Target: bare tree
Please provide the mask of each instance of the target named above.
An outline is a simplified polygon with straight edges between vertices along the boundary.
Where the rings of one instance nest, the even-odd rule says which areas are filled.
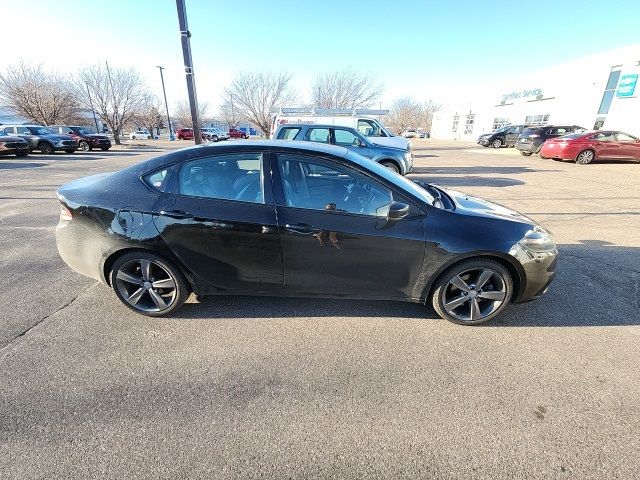
[[[370,77],[349,69],[322,74],[318,76],[312,88],[312,102],[315,107],[326,108],[351,109],[358,108],[367,108],[374,104],[380,97],[384,90],[382,85],[377,83]]]
[[[225,89],[223,97],[223,104],[230,104],[233,99],[234,109],[237,109],[238,118],[245,120],[255,125],[268,135],[270,128],[272,111],[282,106],[295,103],[297,99],[297,94],[290,86],[291,75],[286,73],[275,74],[259,72],[246,72],[238,75],[229,86]]]
[[[44,70],[41,65],[33,66],[20,62],[19,64],[7,67],[5,72],[0,75],[0,96],[9,108],[15,113],[43,125],[51,125],[59,123],[65,123],[78,116],[79,104],[72,84],[63,76],[58,73]]]
[[[234,102],[233,95],[229,95],[231,96],[223,99],[223,104],[220,106],[219,115],[223,122],[226,123],[229,128],[237,128],[242,121],[240,109],[237,108]]]
[[[151,135],[154,135],[154,129],[159,133],[159,129],[164,127],[164,117],[161,111],[161,104],[158,98],[150,94],[145,100],[141,108],[133,116],[132,120],[138,127],[141,126],[147,129]]]
[[[181,128],[193,128],[193,125],[190,107],[189,103],[185,101],[178,101],[175,105],[172,116],[180,127]],[[198,102],[198,117],[201,123],[203,123],[208,114],[209,107],[207,102]]]
[[[149,95],[148,89],[140,73],[133,69],[110,68],[110,73],[103,65],[93,65],[80,70],[77,81],[77,92],[83,103],[87,108],[92,103],[95,110],[113,133],[116,144],[120,144],[120,137],[123,126],[130,122],[136,113],[142,110]]]
[[[419,128],[430,131],[434,113],[442,107],[431,100],[421,104],[410,97],[403,97],[394,101],[384,124],[399,134],[410,128],[418,129]]]

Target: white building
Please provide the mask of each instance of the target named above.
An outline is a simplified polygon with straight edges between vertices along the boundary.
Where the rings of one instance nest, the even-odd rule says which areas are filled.
[[[640,137],[640,44],[610,51],[531,73],[523,77],[500,82],[476,92],[471,98],[446,104],[434,117],[431,133],[433,138],[470,140],[475,141],[480,134],[492,131],[506,124],[554,124],[577,125],[590,129],[604,128],[625,131]]]

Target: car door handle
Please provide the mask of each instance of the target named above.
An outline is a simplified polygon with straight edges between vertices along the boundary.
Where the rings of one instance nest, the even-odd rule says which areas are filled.
[[[193,218],[193,215],[181,210],[175,210],[165,211],[164,210],[160,211],[161,215],[173,218],[182,219],[188,219]]]
[[[291,233],[302,235],[311,235],[315,233],[320,230],[315,229],[307,224],[296,224],[292,225],[287,223],[285,226],[285,230]]]

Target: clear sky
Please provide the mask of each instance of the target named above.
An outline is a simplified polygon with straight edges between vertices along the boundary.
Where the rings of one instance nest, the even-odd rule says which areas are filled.
[[[383,108],[401,95],[412,95],[418,100],[434,99],[443,102],[445,96],[473,85],[486,84],[591,54],[640,42],[640,0],[618,0],[612,3],[590,0],[536,1],[453,1],[443,2],[412,0],[292,0],[248,1],[186,0],[198,95],[216,110],[222,90],[238,71],[262,70],[290,72],[303,100],[309,98],[309,88],[318,73],[351,67],[369,75],[384,85]],[[155,65],[163,65],[170,106],[186,96],[186,92],[175,0],[30,0],[26,1],[0,0],[2,51],[3,65],[11,64],[19,59],[50,65],[62,71],[71,73],[84,64],[108,61],[120,67],[133,65],[145,75],[152,90],[161,96],[160,78]]]

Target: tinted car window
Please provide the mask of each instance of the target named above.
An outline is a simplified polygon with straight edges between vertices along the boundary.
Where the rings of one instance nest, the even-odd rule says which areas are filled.
[[[341,129],[335,129],[334,132],[335,144],[342,146],[352,146],[358,144],[358,138],[354,134],[347,130]]]
[[[330,143],[329,129],[325,128],[314,128],[309,130],[307,137],[311,141],[323,143]]]
[[[12,134],[15,133],[14,128],[15,127],[5,127],[3,130],[4,132],[8,134]]]
[[[602,132],[595,134],[592,138],[595,140],[603,142],[608,142],[615,141],[615,137],[613,133],[611,132]]]
[[[300,128],[298,127],[285,127],[287,128],[282,128],[278,135],[278,139],[291,140],[292,140],[296,137],[300,130]]]
[[[215,199],[232,200],[255,203],[264,203],[264,196],[262,174],[262,155],[254,153],[218,155],[194,160],[183,164],[179,174],[179,192],[185,195]]]
[[[168,172],[169,170],[165,168],[159,171],[144,176],[144,181],[150,186],[156,190],[162,192],[165,190],[168,179]]]
[[[31,134],[31,131],[26,127],[17,127],[16,129],[18,134]]]
[[[374,180],[346,167],[328,161],[306,156],[279,154],[277,158],[287,206],[330,212],[340,212],[372,216],[387,216],[389,205],[394,201],[391,190]]]

